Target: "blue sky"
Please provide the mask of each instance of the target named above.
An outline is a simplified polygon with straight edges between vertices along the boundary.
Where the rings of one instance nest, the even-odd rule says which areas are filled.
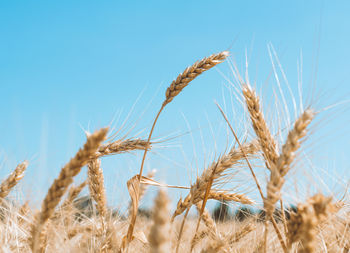
[[[164,98],[165,89],[178,74],[195,61],[216,52],[228,49],[239,69],[244,71],[246,51],[249,57],[251,78],[263,95],[275,88],[273,81],[265,85],[271,74],[272,67],[267,47],[271,43],[276,51],[293,91],[297,91],[297,64],[302,58],[304,90],[309,103],[318,109],[349,98],[350,21],[348,1],[126,1],[8,1],[0,3],[0,103],[2,120],[0,126],[0,176],[4,178],[22,159],[29,159],[31,164],[21,185],[19,196],[24,198],[33,197],[39,201],[61,168],[84,142],[85,138],[82,128],[92,130],[108,125],[114,119],[114,124],[118,129],[126,118],[127,122],[120,136],[134,126],[128,136],[146,137],[155,114]],[[157,179],[171,184],[188,185],[199,170],[209,163],[211,158],[223,152],[228,139],[232,140],[213,101],[222,102],[231,96],[225,76],[231,78],[229,65],[225,63],[200,77],[167,107],[159,121],[154,136],[162,140],[177,137],[156,145],[146,164],[146,170],[158,168]],[[350,117],[346,102],[340,109],[324,112],[313,128],[314,134],[306,151],[312,151],[315,166],[321,166],[326,172],[319,177],[332,188],[335,184],[328,175],[336,175],[346,182],[346,173],[349,169],[348,147],[350,138],[347,128]],[[127,201],[126,180],[138,172],[141,160],[141,153],[107,157],[102,163],[105,173],[109,202],[114,205]],[[170,192],[174,198],[184,193]],[[85,176],[85,169],[77,182]],[[227,108],[228,115],[235,109]]]

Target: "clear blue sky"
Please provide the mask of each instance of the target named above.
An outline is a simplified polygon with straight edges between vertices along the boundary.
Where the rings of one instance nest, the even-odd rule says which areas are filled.
[[[222,50],[229,49],[239,68],[244,69],[245,49],[250,59],[251,78],[262,91],[264,83],[271,73],[271,65],[267,48],[268,43],[273,43],[294,92],[297,81],[297,65],[302,51],[303,65],[303,84],[307,92],[311,83],[316,82],[316,89],[305,93],[316,100],[318,108],[349,98],[350,90],[349,62],[350,56],[350,5],[347,1],[127,1],[7,1],[0,4],[0,104],[1,111],[0,138],[0,176],[4,178],[22,159],[29,159],[31,163],[26,176],[21,184],[22,196],[40,200],[61,168],[85,141],[82,128],[93,130],[109,124],[114,117],[114,126],[120,127],[137,100],[123,131],[124,135],[130,126],[136,125],[128,136],[146,137],[152,120],[164,97],[164,91],[171,81],[186,67],[198,59]],[[192,133],[159,144],[146,162],[146,169],[158,168],[157,179],[171,184],[190,185],[190,176],[210,162],[210,158],[224,152],[226,140],[232,138],[227,132],[213,101],[223,102],[223,97],[230,98],[228,83],[220,72],[231,78],[228,64],[224,63],[219,67],[220,71],[212,70],[196,80],[166,108],[159,121],[154,136],[164,138],[185,134],[190,129]],[[321,115],[321,120],[314,126],[315,138],[310,141],[309,149],[316,158],[316,165],[343,179],[349,169],[348,149],[350,137],[347,130],[350,117],[349,111],[335,111]],[[121,155],[104,159],[102,163],[105,173],[109,202],[116,205],[128,200],[125,181],[139,171],[141,152],[134,155]],[[209,120],[214,127],[222,126],[222,130],[211,132]],[[332,187],[332,183],[326,174],[321,178]],[[175,199],[179,196],[179,192],[172,192]],[[215,147],[213,139],[218,140]]]

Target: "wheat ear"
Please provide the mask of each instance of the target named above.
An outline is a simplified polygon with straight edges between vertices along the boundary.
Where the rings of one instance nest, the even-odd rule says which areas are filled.
[[[266,161],[267,168],[271,170],[271,166],[277,162],[278,154],[277,145],[270,131],[264,118],[263,112],[260,107],[260,102],[259,98],[251,88],[251,87],[247,85],[243,85],[243,93],[252,124],[254,130],[257,136]]]
[[[256,229],[256,225],[251,223],[250,223],[246,225],[238,231],[231,235],[227,238],[228,242],[229,245],[233,244],[239,241],[240,240],[255,229]]]
[[[46,222],[52,215],[56,206],[57,206],[68,187],[73,181],[73,177],[77,175],[80,171],[83,166],[87,164],[90,158],[97,150],[101,143],[105,140],[109,128],[102,128],[94,133],[88,137],[86,142],[83,148],[79,150],[77,154],[62,168],[60,173],[57,179],[53,183],[50,188],[42,204],[42,207],[40,212],[37,216],[33,225],[32,231],[31,244],[32,251],[36,253],[39,251],[40,243],[39,237],[42,229]]]
[[[282,187],[284,183],[284,177],[290,169],[290,166],[293,161],[295,157],[295,153],[298,149],[300,147],[301,139],[306,136],[307,133],[306,128],[311,122],[314,116],[313,110],[307,109],[302,114],[295,122],[294,126],[288,134],[286,142],[283,146],[281,154],[278,158],[276,165],[273,165],[273,169],[271,170],[270,179],[267,185],[267,196],[264,200],[264,207],[268,216],[272,216],[275,209],[275,205],[280,198],[281,198],[280,193]]]
[[[290,250],[294,242],[301,241],[302,247],[298,252],[305,253],[310,253],[315,252],[315,241],[317,230],[317,226],[323,221],[327,218],[327,216],[332,208],[331,202],[332,198],[327,198],[321,194],[317,194],[309,199],[305,204],[299,204],[297,209],[297,213],[292,213],[290,221],[288,223],[288,232],[287,236],[288,240],[288,249]]]
[[[84,189],[88,182],[86,179],[85,181],[80,184],[81,185],[76,186],[72,186],[69,190],[68,195],[66,199],[62,205],[62,207],[69,206],[78,196],[83,189]]]
[[[200,220],[203,220],[206,227],[207,232],[202,231],[200,234],[196,229],[194,236],[191,241],[191,247],[190,251],[191,253],[195,246],[201,238],[208,234],[212,240],[219,240],[221,239],[215,223],[207,209],[203,208],[203,206],[202,202],[197,202],[196,205],[197,210],[200,216]]]
[[[167,89],[165,95],[165,99],[153,122],[147,141],[149,144],[156,124],[161,113],[167,104],[171,102],[183,89],[185,87],[194,79],[199,75],[204,72],[221,63],[228,57],[229,53],[228,51],[224,51],[219,53],[212,55],[197,62],[191,66],[185,69],[185,71],[178,76],[171,84]],[[133,236],[133,231],[137,218],[138,202],[135,204],[136,208],[136,212],[131,219],[128,230],[127,234],[123,240],[123,249],[132,240]],[[139,184],[142,177],[143,170],[144,164],[148,149],[145,149],[142,160],[140,168],[139,177]]]
[[[150,252],[155,253],[166,253],[171,252],[171,246],[169,238],[170,238],[170,223],[169,206],[170,202],[164,190],[160,190],[155,200],[153,212],[153,224],[150,231],[148,238],[151,248]]]
[[[89,188],[90,194],[94,200],[95,200],[98,212],[101,217],[105,217],[106,213],[107,213],[106,202],[106,196],[104,184],[104,179],[103,172],[101,166],[101,160],[99,159],[94,159],[96,160],[91,160],[88,164],[88,176]]]
[[[232,148],[230,152],[222,156],[216,161],[212,163],[209,167],[204,170],[202,174],[191,187],[190,193],[186,197],[182,202],[181,198],[177,205],[177,207],[173,215],[172,220],[177,216],[183,213],[187,208],[196,203],[202,200],[208,183],[211,179],[212,175],[213,174],[214,184],[217,179],[223,176],[224,172],[228,169],[239,163],[244,157],[243,152],[248,155],[254,154],[258,149],[257,143],[253,141],[254,142],[242,145],[242,149],[240,148]],[[237,199],[233,201],[242,202],[251,202],[244,195],[240,195],[236,194]],[[209,195],[209,197],[219,197],[215,191],[212,191]],[[214,174],[212,173],[215,170]]]
[[[145,140],[139,139],[128,139],[124,140],[118,140],[111,143],[108,143],[102,144],[91,158],[92,159],[96,159],[101,157],[104,156],[123,153],[128,152],[134,150],[143,150],[150,149],[151,147],[151,143],[149,143]]]
[[[9,194],[11,190],[24,176],[24,172],[26,169],[28,165],[28,161],[23,161],[25,162],[20,163],[15,169],[8,177],[8,178],[3,181],[0,186],[0,198],[4,198]]]

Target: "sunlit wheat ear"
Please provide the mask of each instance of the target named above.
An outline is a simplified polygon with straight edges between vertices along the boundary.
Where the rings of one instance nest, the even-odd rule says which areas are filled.
[[[32,229],[31,236],[32,236],[30,240],[32,251],[36,252],[40,251],[40,238],[41,230],[47,221],[52,215],[56,207],[69,186],[73,181],[74,176],[78,174],[83,166],[87,164],[90,158],[97,150],[101,143],[105,140],[109,128],[102,128],[91,135],[87,137],[87,141],[83,147],[78,152],[62,169],[58,177],[51,186],[42,204],[41,210],[36,217]]]
[[[9,194],[11,190],[24,176],[24,172],[26,169],[28,165],[28,161],[23,161],[25,162],[20,163],[15,169],[8,177],[8,178],[3,181],[0,186],[0,199],[3,198],[4,198]]]
[[[154,203],[153,214],[153,224],[150,231],[148,238],[151,247],[150,252],[155,253],[166,253],[171,252],[170,228],[170,218],[169,207],[170,201],[167,196],[164,190],[160,190],[156,198]]]
[[[138,139],[127,139],[125,140],[118,140],[111,143],[108,143],[102,144],[91,158],[94,159],[101,158],[99,157],[110,155],[123,153],[128,152],[135,150],[142,150],[151,149],[151,143],[147,142],[146,140]]]
[[[190,192],[183,201],[179,201],[176,209],[173,215],[172,220],[177,216],[181,214],[188,208],[192,205],[202,200],[208,183],[213,175],[214,182],[220,179],[223,175],[226,170],[232,167],[240,162],[244,157],[243,152],[247,155],[251,156],[258,151],[258,145],[254,140],[253,142],[242,145],[243,151],[239,148],[232,148],[230,152],[222,156],[216,161],[212,163],[209,167],[204,170],[201,176],[197,178],[196,182],[191,186]],[[251,201],[243,195],[234,195],[237,197],[234,201],[247,203]],[[215,197],[215,190],[208,196]]]
[[[229,53],[228,51],[224,51],[217,54],[214,54],[199,61],[195,63],[191,66],[185,69],[185,71],[178,76],[171,84],[166,91],[166,98],[163,103],[163,107],[164,106],[172,101],[174,97],[178,95],[182,90],[184,88],[194,79],[203,72],[208,70],[218,64],[222,62],[228,57]]]
[[[185,71],[178,76],[171,84],[167,89],[165,95],[165,99],[153,122],[147,141],[149,144],[156,124],[159,117],[164,108],[168,104],[194,79],[199,75],[204,72],[210,69],[218,64],[223,62],[229,55],[228,51],[225,51],[212,55],[197,62],[191,66],[185,69]],[[127,234],[123,240],[123,248],[126,247],[133,237],[133,231],[136,221],[137,215],[137,210],[131,219]],[[143,170],[144,164],[148,149],[145,149],[140,168],[139,177],[139,184],[142,177]],[[138,200],[137,198],[136,207],[138,211]]]
[[[95,201],[100,216],[104,218],[105,217],[107,212],[106,201],[106,196],[104,184],[104,179],[103,172],[101,166],[101,160],[99,159],[95,159],[88,162],[88,178],[90,194]]]
[[[251,205],[255,202],[243,194],[229,193],[231,192],[221,191],[217,191],[213,190],[211,191],[210,191],[208,199],[214,199],[220,201],[232,201],[237,202],[242,204]]]
[[[202,212],[202,202],[199,202],[195,204],[198,212],[201,216],[201,220],[203,220],[206,227],[206,230],[205,235],[210,235],[208,236],[212,239],[210,240],[221,240],[221,238],[220,234],[217,229],[216,223],[215,223],[207,209],[204,208]],[[191,252],[197,243],[200,239],[200,238],[204,236],[203,232],[199,233],[196,231],[191,242]]]
[[[277,145],[268,127],[263,114],[261,107],[259,98],[251,87],[247,85],[243,85],[243,95],[245,99],[246,105],[249,113],[253,128],[258,138],[268,169],[271,169],[271,166],[277,162],[278,154]]]
[[[249,223],[244,226],[239,230],[231,235],[229,235],[226,239],[229,245],[231,245],[238,242],[244,237],[251,232],[256,229],[256,225],[253,223]]]
[[[65,207],[71,205],[73,201],[77,198],[81,191],[84,189],[88,182],[86,179],[85,181],[80,184],[81,185],[76,186],[72,186],[69,190],[67,198],[64,201],[62,205],[62,207]]]
[[[298,252],[305,253],[311,253],[316,251],[315,241],[317,234],[317,227],[322,221],[326,220],[329,213],[332,208],[331,202],[332,198],[323,196],[322,194],[317,194],[309,199],[305,204],[298,204],[297,213],[292,213],[290,221],[288,223],[288,246],[289,250],[292,248],[292,244],[299,241],[301,242],[301,246]]]
[[[310,109],[306,109],[302,114],[295,122],[293,127],[288,134],[287,139],[284,145],[283,144],[281,155],[278,157],[277,162],[271,169],[270,179],[267,185],[267,196],[264,200],[264,207],[268,216],[272,215],[275,209],[275,205],[280,198],[281,189],[284,183],[284,177],[288,172],[290,170],[290,166],[293,161],[295,157],[295,152],[299,149],[302,138],[306,136],[307,132],[307,127],[311,122],[314,116],[314,112]]]

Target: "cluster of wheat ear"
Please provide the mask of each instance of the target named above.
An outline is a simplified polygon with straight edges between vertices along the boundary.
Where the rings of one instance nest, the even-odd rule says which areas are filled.
[[[260,98],[248,81],[240,81],[241,97],[252,127],[251,140],[240,141],[223,110],[219,108],[233,135],[235,144],[228,152],[222,154],[207,167],[202,172],[189,187],[181,187],[189,190],[186,196],[178,201],[175,210],[171,213],[170,200],[164,188],[181,188],[154,181],[155,170],[143,177],[143,169],[147,152],[152,149],[152,134],[162,111],[197,76],[223,62],[229,56],[228,52],[224,51],[200,60],[189,67],[176,78],[166,90],[165,98],[159,110],[146,140],[132,138],[106,142],[109,129],[103,128],[87,135],[86,143],[61,170],[49,189],[40,208],[30,208],[27,201],[22,206],[10,200],[8,196],[11,191],[22,178],[28,165],[27,160],[19,164],[15,169],[0,185],[0,252],[152,252],[157,253],[180,252],[344,252],[350,252],[350,213],[345,199],[337,200],[317,192],[305,202],[299,203],[293,211],[287,212],[281,194],[288,172],[297,169],[294,162],[303,142],[308,136],[308,128],[317,113],[310,108],[306,108],[287,129],[286,137],[284,143],[279,143],[265,118]],[[127,183],[130,199],[127,216],[121,215],[111,209],[107,202],[102,163],[104,157],[138,151],[144,151],[139,171]],[[254,215],[248,215],[244,221],[230,219],[220,222],[214,219],[206,207],[207,202],[212,199],[226,203],[233,202],[257,208],[256,201],[263,203],[263,222]],[[224,181],[235,176],[235,170],[239,169],[246,169],[253,177],[243,179],[254,183],[262,199],[254,201],[244,194],[220,188]],[[154,202],[150,218],[139,212],[139,203],[148,186],[160,187]],[[257,161],[261,161],[269,176],[264,190],[261,186],[259,180],[255,173]],[[87,166],[86,180],[76,186],[71,184],[84,166]],[[89,197],[85,199],[79,195],[86,186],[89,190]],[[192,206],[196,208],[199,217],[188,215]],[[276,204],[280,202],[281,217],[276,218]],[[176,218],[184,213],[181,220]]]

